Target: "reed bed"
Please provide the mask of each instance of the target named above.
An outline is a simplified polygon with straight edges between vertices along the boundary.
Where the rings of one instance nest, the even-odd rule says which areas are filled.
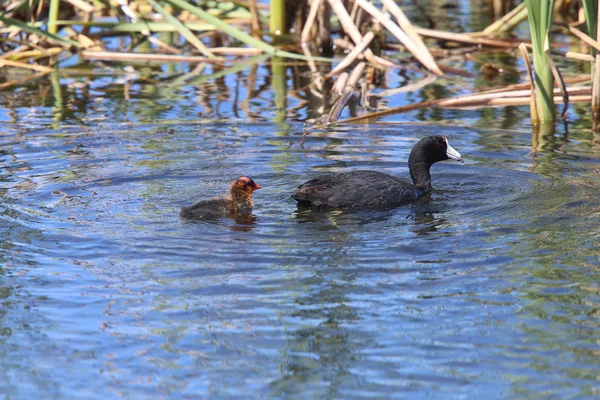
[[[581,11],[571,2],[539,2],[527,0],[511,8],[503,2],[489,2],[497,20],[480,32],[458,33],[413,25],[395,0],[300,0],[293,2],[271,0],[270,6],[253,0],[217,1],[151,0],[15,0],[0,4],[0,68],[20,68],[33,71],[29,77],[0,83],[2,89],[18,86],[57,71],[61,73],[60,59],[75,52],[84,60],[173,62],[222,65],[225,71],[239,71],[238,62],[262,55],[277,58],[273,72],[281,75],[282,60],[299,60],[308,65],[314,76],[309,90],[323,98],[329,98],[331,93],[335,99],[315,122],[322,124],[362,120],[369,121],[382,116],[425,107],[455,108],[494,107],[530,104],[533,123],[554,123],[555,103],[589,102],[596,128],[600,119],[600,36],[597,22],[600,17],[597,1],[583,0]],[[449,60],[453,57],[467,57],[473,49],[514,52],[520,50],[528,70],[520,87],[501,87],[487,92],[423,102],[386,110],[380,110],[339,122],[342,109],[355,93],[364,100],[371,96],[393,96],[401,92],[425,87],[445,75],[468,76],[468,72],[451,67]],[[373,92],[372,88],[379,73],[390,70],[419,71],[423,78],[399,88]],[[553,60],[558,58],[591,63],[590,74],[564,80]],[[560,29],[578,39],[587,51],[575,52],[551,40],[551,29]],[[504,35],[529,18],[532,40]],[[115,37],[128,38],[126,49],[107,49],[107,40]],[[278,107],[286,105],[282,97],[295,95],[279,85],[277,91]],[[554,17],[560,13],[561,21],[572,19],[570,23],[553,23]],[[334,48],[345,48],[346,54],[334,53]],[[442,49],[439,44],[452,45],[452,51]],[[490,67],[484,73],[494,74],[494,68]],[[533,70],[530,66],[530,51],[533,56]],[[566,105],[560,114],[565,118]]]

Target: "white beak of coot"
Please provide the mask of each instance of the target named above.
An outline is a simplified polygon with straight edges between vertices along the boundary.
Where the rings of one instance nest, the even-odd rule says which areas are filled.
[[[450,146],[448,142],[445,143],[447,143],[447,147],[446,154],[448,158],[453,160],[462,161],[462,157],[460,153]]]

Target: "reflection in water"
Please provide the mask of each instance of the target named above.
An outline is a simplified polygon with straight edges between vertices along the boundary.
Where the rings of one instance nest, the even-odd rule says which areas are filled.
[[[302,392],[309,387],[314,396],[332,398],[340,396],[339,387],[343,384],[356,360],[359,343],[367,337],[354,337],[353,333],[343,327],[358,322],[358,317],[351,306],[347,305],[347,293],[353,291],[353,274],[341,274],[337,279],[325,273],[319,273],[304,280],[301,284],[308,287],[322,287],[323,289],[307,293],[296,300],[298,310],[284,316],[285,320],[312,321],[304,326],[289,331],[282,357],[283,361],[281,366],[282,376],[271,384],[272,393],[276,396]]]

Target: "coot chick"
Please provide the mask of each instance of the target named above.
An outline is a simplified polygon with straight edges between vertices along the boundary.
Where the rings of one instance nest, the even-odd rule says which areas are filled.
[[[195,220],[214,219],[225,217],[236,217],[250,214],[253,206],[252,195],[253,191],[262,188],[250,178],[243,175],[232,183],[229,190],[229,195],[219,198],[201,201],[191,206],[182,207],[180,214],[182,218]]]
[[[461,155],[451,147],[444,136],[429,136],[422,139],[416,144],[410,154],[408,163],[410,172],[414,185],[398,178],[376,171],[361,170],[328,175],[313,179],[301,185],[291,197],[297,201],[299,206],[327,208],[368,208],[387,207],[404,204],[416,200],[432,190],[431,186],[430,167],[436,162],[450,159],[462,161]]]

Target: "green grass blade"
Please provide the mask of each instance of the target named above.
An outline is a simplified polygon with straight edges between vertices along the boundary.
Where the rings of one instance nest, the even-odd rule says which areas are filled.
[[[201,9],[183,0],[164,0],[174,6],[187,11],[238,40],[248,45],[259,49],[272,56],[278,56],[288,58],[306,60],[306,56],[279,50],[274,47],[243,32],[222,21],[218,18],[213,16]],[[336,60],[319,57],[312,57],[313,60],[328,62],[332,62]]]
[[[159,13],[165,18],[165,20],[174,26],[180,34],[184,37],[193,45],[203,54],[209,58],[214,59],[218,58],[195,36],[195,34],[191,31],[181,22],[175,17],[171,14],[154,0],[147,0],[150,5]]]
[[[49,42],[56,43],[61,45],[72,46],[79,48],[83,47],[79,42],[73,41],[48,32],[43,31],[37,28],[31,26],[19,20],[2,16],[0,14],[0,21],[4,22],[8,26],[12,26],[17,28],[25,32],[32,34],[38,35],[45,38]]]

